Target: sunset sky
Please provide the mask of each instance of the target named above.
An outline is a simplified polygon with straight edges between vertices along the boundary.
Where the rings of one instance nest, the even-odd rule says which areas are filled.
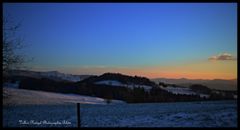
[[[107,72],[117,72],[125,74],[144,76],[151,78],[156,78],[160,77],[171,78],[208,79],[232,79],[237,78],[237,3],[168,3],[100,3],[55,3],[33,4],[21,3],[17,4],[11,3],[3,3],[3,16],[7,15],[15,22],[21,22],[21,27],[17,34],[23,37],[28,46],[24,48],[23,53],[34,58],[32,62],[27,64],[32,70],[45,71],[57,70],[64,73],[81,74],[101,74]]]

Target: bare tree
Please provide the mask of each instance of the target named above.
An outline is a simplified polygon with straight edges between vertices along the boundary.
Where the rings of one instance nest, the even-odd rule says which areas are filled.
[[[18,69],[24,67],[23,63],[27,62],[27,57],[20,53],[19,54],[19,50],[23,49],[26,45],[27,44],[24,44],[23,38],[16,34],[17,30],[18,32],[20,27],[21,27],[21,23],[19,23],[17,24],[12,21],[10,21],[10,17],[9,16],[5,16],[4,18],[3,16],[3,51],[2,49],[3,57],[3,64],[2,62],[3,68],[3,76],[6,76],[10,71],[14,69]]]

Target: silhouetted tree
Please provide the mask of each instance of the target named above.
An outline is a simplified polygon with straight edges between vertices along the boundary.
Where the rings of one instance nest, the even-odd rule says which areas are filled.
[[[2,49],[3,57],[3,63],[2,61],[3,69],[3,75],[5,79],[8,74],[9,76],[10,71],[14,69],[18,69],[24,67],[23,64],[24,63],[28,61],[26,57],[22,54],[18,53],[17,52],[25,47],[26,44],[24,44],[23,40],[20,36],[16,34],[19,29],[21,26],[21,24],[19,23],[17,24],[12,21],[11,20],[9,16],[4,16],[3,19],[3,51]]]

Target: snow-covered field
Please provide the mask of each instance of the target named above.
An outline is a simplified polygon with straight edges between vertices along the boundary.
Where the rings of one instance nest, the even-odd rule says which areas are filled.
[[[96,103],[85,104],[89,102],[88,101],[81,105],[81,126],[84,127],[237,127],[237,101],[214,101],[196,102],[162,103],[129,104],[124,103],[120,101],[108,105],[96,99]],[[81,97],[85,97],[85,101],[89,99],[84,96],[80,96],[78,100],[70,96],[78,97],[75,95],[70,95],[41,92],[9,88],[4,88],[3,99],[4,102],[3,107],[3,127],[77,127],[76,121],[77,117],[76,112],[76,102],[83,102]],[[44,95],[40,93],[48,93]]]
[[[82,105],[81,111],[82,119],[82,126],[87,127],[237,127],[237,101],[210,101],[208,102],[193,102],[171,103],[159,103],[137,104],[127,104],[107,106],[91,105]]]
[[[22,89],[18,89],[14,88],[4,87],[3,90],[3,104],[6,105],[28,105],[47,104],[56,104],[73,103],[92,104],[106,104],[106,101],[102,98],[88,96],[84,96],[75,94],[65,94],[48,92],[38,91]],[[117,100],[112,100],[112,104],[120,103],[124,103],[123,101]]]

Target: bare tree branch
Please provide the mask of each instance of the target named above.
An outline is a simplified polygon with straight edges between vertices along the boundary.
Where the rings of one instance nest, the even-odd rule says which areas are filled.
[[[3,73],[6,74],[11,70],[15,69],[24,68],[24,63],[31,61],[33,59],[29,60],[27,59],[26,55],[20,54],[16,51],[22,49],[27,46],[24,44],[24,40],[22,37],[18,36],[16,32],[19,31],[20,27],[22,26],[21,23],[19,23],[15,24],[12,20],[11,22],[8,14],[7,16],[3,17],[3,64],[2,62],[3,68]]]

